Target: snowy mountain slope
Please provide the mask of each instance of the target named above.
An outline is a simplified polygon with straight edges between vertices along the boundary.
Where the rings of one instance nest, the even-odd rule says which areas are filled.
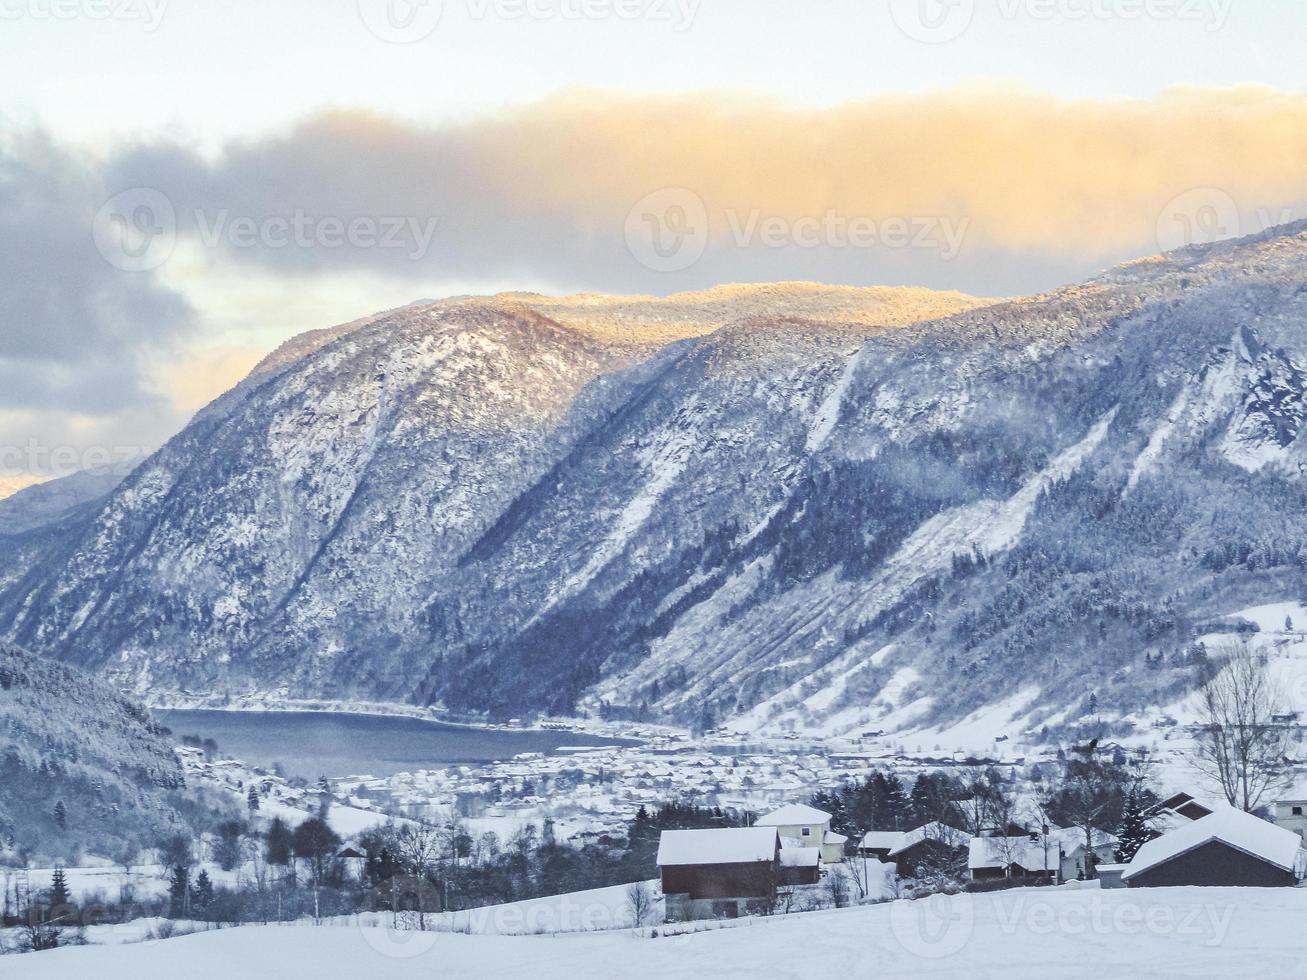
[[[1197,624],[1245,607],[1303,596],[1307,564],[1303,421],[1307,349],[1307,238],[1301,225],[1256,238],[1141,260],[1049,295],[991,304],[917,290],[849,290],[800,284],[724,288],[662,299],[514,294],[421,304],[291,342],[130,477],[97,512],[28,543],[38,556],[0,584],[0,630],[17,640],[105,670],[135,688],[407,699],[493,714],[585,710],[776,730],[950,732],[988,706],[986,725],[1074,726],[1090,689],[1125,714],[1169,701],[1194,679],[1187,653]]]
[[[107,855],[124,840],[137,840],[182,822],[171,802],[168,794],[184,785],[182,770],[168,740],[143,707],[121,696],[113,687],[67,665],[0,643],[0,835],[10,836],[28,853],[65,856],[85,846]]]

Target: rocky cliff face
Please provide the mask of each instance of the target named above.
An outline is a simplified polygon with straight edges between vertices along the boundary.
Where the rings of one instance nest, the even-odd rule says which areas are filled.
[[[982,703],[1010,704],[1024,726],[1070,724],[1089,688],[1120,712],[1156,702],[1186,684],[1193,624],[1258,600],[1297,598],[1303,589],[1304,366],[1307,362],[1307,237],[1302,229],[1135,262],[1083,285],[1025,300],[991,303],[915,290],[854,290],[807,286],[734,287],[666,299],[513,295],[422,304],[291,342],[139,469],[94,512],[28,535],[0,583],[0,628],[8,637],[105,670],[134,687],[431,700],[465,711],[598,710],[759,727],[918,728],[968,716]]]

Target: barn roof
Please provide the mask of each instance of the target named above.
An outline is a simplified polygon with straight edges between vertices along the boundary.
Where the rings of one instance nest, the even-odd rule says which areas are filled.
[[[788,804],[756,821],[756,826],[768,826],[772,827],[826,823],[832,819],[832,815],[813,807],[801,804]]]
[[[673,830],[661,832],[657,861],[659,866],[731,864],[774,860],[779,836],[774,828],[763,827],[695,830]]]
[[[1223,807],[1209,815],[1177,828],[1143,845],[1130,863],[1122,878],[1127,880],[1213,841],[1218,841],[1289,872],[1295,871],[1302,842],[1298,835],[1232,807]]]

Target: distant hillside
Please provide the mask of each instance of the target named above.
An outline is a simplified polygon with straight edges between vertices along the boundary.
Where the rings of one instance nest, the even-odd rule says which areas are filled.
[[[1199,624],[1265,603],[1300,601],[1307,589],[1307,225],[1141,260],[1046,295],[995,303],[919,290],[853,290],[804,284],[729,287],[665,298],[509,295],[420,304],[292,342],[211,407],[104,500],[64,523],[25,536],[0,574],[0,636],[113,675],[132,690],[411,700],[501,716],[576,710],[770,731],[898,732],[929,749],[1014,731],[1069,728],[1093,713],[1107,725],[1174,699],[1196,676],[1190,650]]]
[[[7,849],[11,835],[19,851],[34,855],[69,856],[78,849],[112,857],[128,839],[148,847],[156,833],[183,824],[176,805],[184,776],[170,743],[145,709],[119,695],[114,689],[74,668],[5,644],[0,644],[0,849]]]

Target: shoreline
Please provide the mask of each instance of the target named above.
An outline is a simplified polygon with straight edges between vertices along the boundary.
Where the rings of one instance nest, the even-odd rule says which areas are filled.
[[[539,723],[532,725],[514,725],[454,720],[444,717],[435,709],[390,702],[356,702],[308,699],[270,699],[257,697],[235,703],[216,704],[207,696],[173,696],[146,699],[144,703],[148,711],[218,711],[236,714],[335,714],[387,718],[406,718],[444,727],[479,732],[554,734],[576,734],[597,738],[616,739],[635,744],[646,744],[650,739],[650,735],[638,736],[608,727],[611,723],[602,723],[605,728],[594,728],[577,719],[557,719],[558,724],[571,726],[566,728],[548,728]],[[648,725],[640,728],[654,731],[654,736],[673,733],[671,729],[663,730],[662,726]]]

